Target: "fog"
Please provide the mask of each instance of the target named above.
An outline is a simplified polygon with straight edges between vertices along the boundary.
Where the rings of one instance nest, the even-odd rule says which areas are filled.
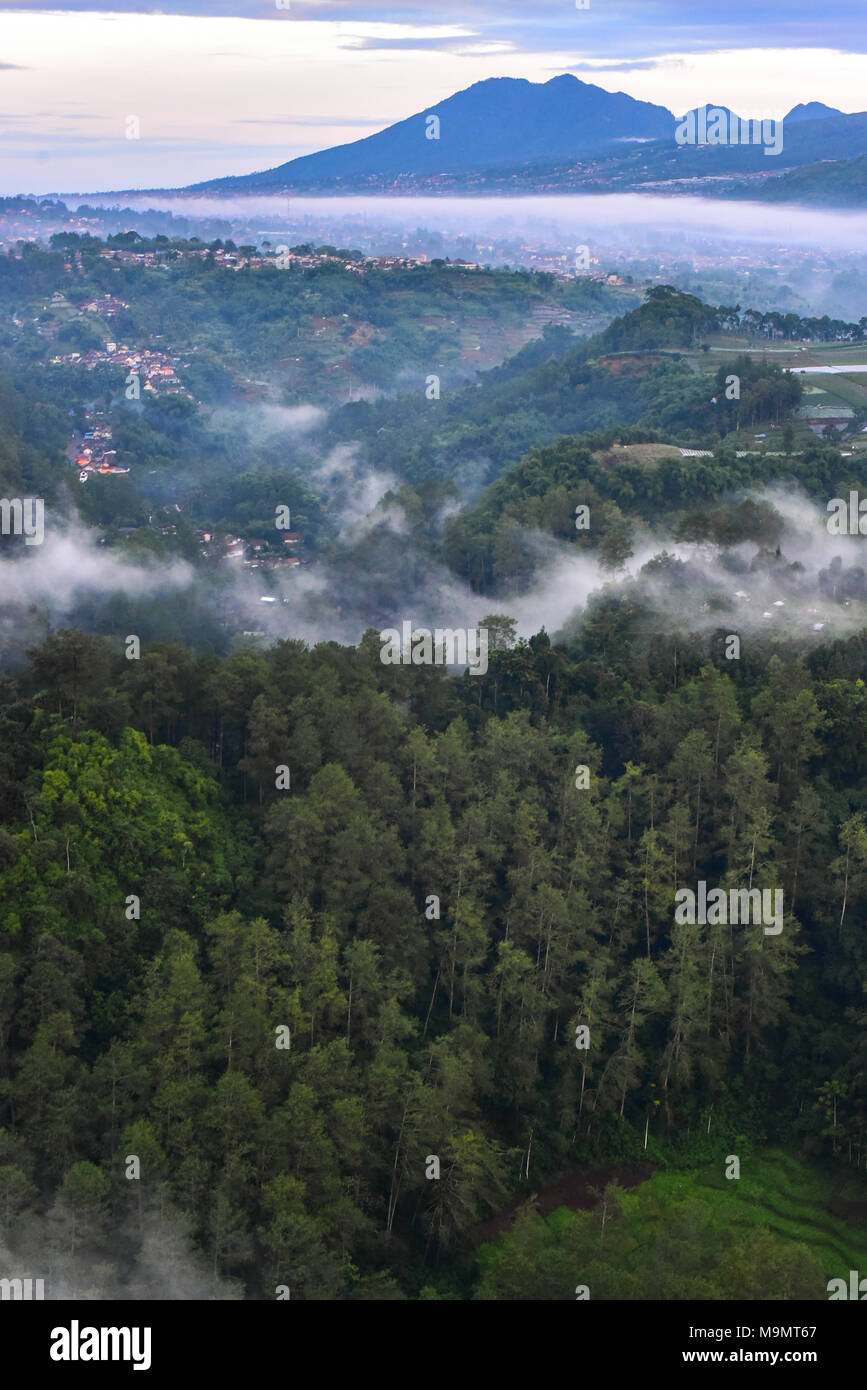
[[[44,545],[20,549],[0,561],[0,584],[6,597],[4,646],[19,642],[25,614],[30,616],[30,640],[35,640],[34,610],[56,627],[79,622],[89,600],[123,595],[145,601],[158,619],[161,602],[171,593],[192,611],[206,610],[228,645],[246,635],[267,642],[285,638],[355,644],[367,628],[399,627],[405,619],[424,627],[474,627],[489,612],[507,613],[516,620],[518,635],[527,639],[544,628],[552,635],[574,632],[592,594],[628,594],[648,606],[653,620],[670,631],[706,633],[726,627],[733,632],[802,639],[814,643],[847,635],[863,626],[865,610],[859,577],[862,538],[828,534],[827,514],[801,494],[772,488],[740,495],[771,504],[780,518],[779,551],[751,542],[729,547],[676,541],[670,527],[638,528],[633,534],[633,553],[618,574],[602,567],[593,552],[528,529],[520,537],[533,569],[525,585],[480,594],[472,589],[436,558],[432,547],[417,542],[403,508],[394,501],[398,481],[385,472],[357,473],[352,446],[340,446],[313,468],[309,482],[323,487],[337,538],[314,562],[288,571],[263,572],[242,567],[240,562],[218,562],[217,580],[182,562],[149,564],[101,546],[95,534],[47,513]],[[855,576],[851,588],[819,580],[836,559]],[[661,573],[643,568],[663,552],[682,563]]]
[[[677,541],[666,527],[636,530],[633,540],[634,552],[618,574],[604,568],[593,554],[539,532],[525,531],[521,539],[534,558],[534,574],[526,587],[479,594],[413,544],[400,508],[376,506],[362,519],[350,520],[340,537],[348,549],[348,562],[337,548],[327,562],[287,576],[270,590],[279,599],[258,625],[268,634],[355,643],[366,627],[398,627],[406,619],[420,626],[474,627],[489,612],[505,613],[516,620],[518,636],[528,638],[544,628],[552,637],[572,632],[592,595],[603,592],[640,597],[666,631],[708,633],[726,626],[734,633],[802,639],[812,644],[848,635],[864,626],[867,603],[823,590],[819,577],[839,558],[844,571],[855,571],[863,559],[862,538],[828,534],[827,514],[801,494],[767,489],[733,495],[732,502],[747,497],[773,505],[783,521],[778,550],[751,542],[731,547]],[[659,578],[642,570],[663,551],[687,568]],[[355,566],[359,539],[365,541],[366,570]],[[386,478],[370,478],[371,486],[385,487]]]
[[[5,1242],[0,1236],[0,1266],[4,1277],[42,1279],[46,1301],[79,1300],[235,1300],[243,1297],[243,1288],[236,1282],[214,1276],[212,1267],[194,1244],[190,1222],[175,1209],[163,1193],[151,1185],[145,1195],[139,1196],[140,1181],[127,1183],[128,1191],[122,1193],[128,1208],[127,1216],[86,1215],[69,1207],[60,1193],[44,1217],[31,1212],[11,1223]]]
[[[347,196],[339,198],[290,196],[226,197],[156,193],[141,196],[124,195],[124,204],[134,208],[157,208],[190,218],[226,217],[241,227],[281,228],[312,226],[369,234],[380,229],[395,232],[421,227],[449,236],[547,236],[559,242],[588,234],[629,247],[654,244],[672,235],[685,243],[767,247],[797,247],[809,250],[861,251],[867,239],[867,210],[837,211],[743,201],[726,201],[688,196],[664,197],[651,194],[566,195],[502,197],[385,197]],[[97,194],[86,199],[91,206],[115,206],[118,198]]]
[[[323,423],[327,413],[321,408],[311,405],[288,407],[271,404],[261,404],[238,412],[216,410],[213,417],[216,424],[223,422],[227,416],[232,417],[230,423],[241,423],[250,437],[265,439],[284,433],[304,435]]]
[[[118,551],[101,549],[97,534],[74,522],[70,523],[49,508],[46,512],[44,543],[17,554],[9,546],[0,561],[0,582],[5,604],[42,604],[59,614],[71,611],[82,594],[109,590],[130,596],[157,595],[160,589],[182,587],[192,582],[194,567],[180,560],[159,568],[130,562]]]

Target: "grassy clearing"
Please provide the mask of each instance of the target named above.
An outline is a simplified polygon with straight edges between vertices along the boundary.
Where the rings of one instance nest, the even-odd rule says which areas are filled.
[[[615,445],[609,449],[597,451],[593,454],[594,459],[601,463],[631,463],[648,468],[657,466],[663,459],[672,458],[683,460],[680,447],[662,443],[637,443],[626,445]]]
[[[813,378],[813,382],[826,392],[828,399],[825,403],[832,404],[839,400],[852,407],[862,411],[867,403],[867,389],[862,385],[857,377],[835,375],[833,376]]]

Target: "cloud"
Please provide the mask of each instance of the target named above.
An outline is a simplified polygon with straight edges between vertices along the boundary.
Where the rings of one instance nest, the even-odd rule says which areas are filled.
[[[60,618],[73,612],[80,601],[89,595],[115,592],[132,597],[154,594],[164,589],[186,587],[194,577],[194,569],[182,560],[158,567],[127,563],[118,552],[107,552],[98,546],[95,534],[74,525],[63,530],[51,529],[51,516],[47,509],[45,539],[41,546],[31,548],[27,554],[0,560],[0,583],[6,604],[40,604]]]
[[[396,37],[392,38],[346,35],[338,39],[338,47],[360,52],[396,52],[405,51],[440,52],[458,56],[477,56],[481,57],[512,53],[516,47],[514,43],[502,40],[485,40],[476,35],[448,37]]]
[[[29,121],[37,119],[65,121],[98,120],[102,118],[94,114],[78,114],[59,111],[41,111],[30,113],[24,118],[20,113],[0,113],[0,122],[4,123],[13,122],[17,124],[25,124]]]
[[[251,442],[259,441],[279,433],[306,434],[322,425],[326,418],[326,412],[320,407],[308,404],[291,407],[269,404],[260,404],[246,407],[239,411],[232,409],[216,409],[213,414],[214,424],[230,424],[234,428],[243,430]]]
[[[696,6],[693,0],[594,0],[586,10],[578,10],[565,0],[440,0],[436,15],[439,24],[472,22],[487,38],[504,40],[523,53],[580,50],[581,60],[596,54],[610,60],[616,52],[636,61],[671,48],[673,38],[687,51],[706,51],[721,47],[822,47],[833,33],[847,52],[867,52],[867,29],[853,21],[860,8],[859,0],[831,0],[818,7],[813,0],[788,0],[784,8],[775,0],[728,0],[725,5]],[[157,12],[151,0],[0,0],[0,10],[83,13],[94,11],[100,4],[113,14],[180,15],[201,18],[238,18],[255,20],[371,22],[415,25],[431,16],[416,0],[289,0],[288,8],[278,8],[275,0],[163,0]],[[427,47],[415,39],[411,47]]]
[[[610,72],[655,71],[676,67],[685,68],[687,63],[682,58],[655,58],[650,59],[613,61],[593,60],[570,64],[566,71],[572,74],[582,73],[591,74]],[[558,67],[547,69],[558,74],[564,70]]]
[[[120,151],[125,166],[134,161],[147,160],[159,151],[174,155],[184,154],[194,157],[210,156],[217,159],[225,155],[225,146],[217,142],[177,136],[147,136],[144,132],[140,140],[126,140],[123,133],[100,135],[76,135],[74,139],[66,138],[62,127],[43,127],[36,131],[19,122],[15,127],[18,149],[4,141],[3,158],[34,157],[35,152],[45,158],[55,158],[55,151],[49,148],[34,152],[29,145],[44,146],[48,136],[64,136],[63,150],[64,158],[82,153],[94,157],[101,154],[116,157]],[[270,148],[263,152],[262,146],[232,146],[233,158],[249,157],[253,159],[274,158],[274,150]],[[280,146],[280,157],[290,158],[297,153],[307,153],[306,148]]]
[[[276,125],[286,126],[335,128],[346,127],[377,128],[390,124],[393,118],[389,117],[372,117],[360,118],[337,115],[328,115],[305,117],[287,114],[283,116],[263,117],[245,117],[233,119],[232,124]]]

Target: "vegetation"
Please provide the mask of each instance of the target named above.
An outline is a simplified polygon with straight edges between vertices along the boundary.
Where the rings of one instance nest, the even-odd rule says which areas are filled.
[[[43,1251],[57,1277],[78,1293],[155,1296],[154,1242],[210,1296],[321,1299],[568,1299],[585,1283],[595,1298],[816,1298],[865,1258],[867,863],[863,571],[828,566],[827,603],[852,607],[836,641],[767,635],[727,659],[728,612],[700,567],[658,552],[633,581],[601,585],[558,633],[518,640],[508,600],[539,574],[529,532],[616,576],[646,524],[664,519],[678,539],[721,547],[729,571],[792,576],[779,510],[748,490],[776,481],[820,501],[865,484],[863,455],[846,458],[829,442],[738,458],[727,437],[739,419],[681,359],[715,312],[668,289],[594,338],[576,344],[555,330],[448,403],[397,399],[333,411],[315,448],[329,450],[350,436],[397,475],[379,514],[401,522],[343,537],[337,514],[345,497],[304,466],[321,455],[278,437],[239,461],[218,412],[175,399],[131,409],[104,386],[117,449],[142,475],[88,481],[82,520],[100,527],[119,590],[81,599],[73,623],[50,625],[40,601],[5,604],[0,702],[0,1243],[11,1252]],[[431,571],[503,600],[478,622],[492,633],[487,672],[454,676],[438,666],[385,666],[375,627],[354,646],[281,639],[268,647],[239,633],[226,566],[202,556],[193,523],[263,530],[276,498],[300,518],[333,605],[363,588],[371,610]],[[94,406],[95,379],[69,377],[53,396],[16,336],[0,391],[0,489],[72,510],[63,453],[70,426]],[[698,884],[783,891],[784,930],[675,920],[675,894]],[[744,358],[740,416],[786,419],[799,395],[791,376]],[[261,298],[250,276],[190,270],[190,304],[219,302],[223,322]],[[587,1210],[549,1210],[549,1186],[591,1163],[612,1175]],[[187,557],[190,587],[123,593],[124,565]],[[276,333],[305,292],[331,294],[329,274],[295,278],[273,271]],[[712,440],[708,458],[630,454],[669,435]],[[443,405],[439,427],[407,446],[417,410]],[[467,455],[485,449],[476,497],[461,499]],[[7,558],[3,573],[38,574],[39,557]],[[359,290],[387,317],[388,290]],[[576,531],[576,505],[589,505],[594,525]],[[742,1164],[738,1182],[724,1176],[731,1154]]]
[[[411,1295],[444,1269],[460,1290],[476,1224],[505,1203],[529,1148],[537,1177],[585,1157],[640,1157],[648,1127],[651,1157],[666,1163],[775,1143],[842,1160],[859,1156],[865,1139],[861,917],[867,892],[863,794],[856,733],[865,715],[859,648],[838,650],[835,675],[790,658],[756,656],[736,680],[695,643],[681,650],[676,688],[665,649],[613,663],[594,617],[575,649],[553,648],[545,637],[492,651],[489,675],[452,681],[434,669],[383,668],[374,633],[357,650],[289,644],[221,662],[154,645],[130,663],[101,639],[58,632],[3,689],[4,817],[0,895],[3,952],[6,1179],[41,1211],[75,1164],[94,1163],[106,1180],[105,1218],[124,1209],[123,1155],[144,1150],[148,1181],[189,1214],[217,1269],[259,1297],[288,1279],[299,1297],[346,1297],[359,1279],[386,1274]],[[754,875],[785,890],[785,932],[674,925],[674,891],[697,878],[736,887]],[[587,1053],[572,1046],[577,1025],[587,1022],[595,1040]],[[274,769],[291,764],[291,792],[276,790]],[[575,790],[577,765],[593,769],[588,791]],[[430,1154],[443,1165],[439,1184],[424,1177]],[[694,1149],[713,1110],[714,1141]],[[291,1048],[274,1047],[278,1027],[290,1029]],[[488,1272],[480,1290],[504,1287]]]

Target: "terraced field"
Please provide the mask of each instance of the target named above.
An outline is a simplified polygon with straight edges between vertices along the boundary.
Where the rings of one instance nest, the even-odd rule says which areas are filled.
[[[839,1173],[828,1172],[782,1151],[775,1150],[742,1159],[740,1179],[726,1180],[722,1164],[690,1172],[658,1172],[649,1181],[648,1186],[658,1188],[660,1194],[683,1199],[693,1194],[711,1207],[713,1225],[729,1230],[768,1229],[780,1238],[807,1245],[820,1259],[827,1278],[846,1277],[852,1268],[867,1276],[867,1177],[844,1165]],[[627,1195],[624,1204],[628,1210],[634,1199]]]

